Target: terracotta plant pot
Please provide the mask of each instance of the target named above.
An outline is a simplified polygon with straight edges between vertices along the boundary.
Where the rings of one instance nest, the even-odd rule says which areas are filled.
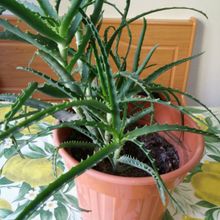
[[[165,208],[162,204],[156,186],[152,177],[123,177],[115,176],[99,172],[91,169],[87,171],[76,179],[76,183],[79,202],[80,207],[87,210],[92,210],[89,212],[82,212],[83,220],[120,220],[124,219],[129,220],[159,220],[162,218]],[[170,142],[174,145],[179,154],[180,160],[180,168],[167,174],[161,175],[168,188],[172,190],[174,188],[179,184],[190,170],[193,169],[200,160],[203,154],[204,146],[204,141],[202,136],[197,134],[177,132],[172,132],[172,135],[162,134]],[[181,116],[179,112],[172,108],[156,104],[155,107],[156,112],[155,119],[158,123],[177,124],[181,124]],[[60,153],[64,159],[67,167],[69,169],[79,163],[64,150],[61,148]],[[56,145],[58,145],[65,140],[68,135],[67,133],[66,135],[65,130],[56,130],[54,133],[54,140]],[[187,116],[184,116],[184,124],[195,128],[196,126],[195,122]],[[182,138],[181,143],[177,143],[176,138]]]

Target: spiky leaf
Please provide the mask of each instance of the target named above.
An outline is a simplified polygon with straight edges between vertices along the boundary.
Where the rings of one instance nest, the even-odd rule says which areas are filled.
[[[97,30],[94,25],[84,12],[81,9],[80,12],[88,25],[90,28],[100,48],[101,53],[103,58],[103,62],[104,70],[106,75],[107,85],[107,89],[109,98],[109,102],[112,110],[112,118],[114,127],[118,130],[120,129],[120,118],[119,105],[117,101],[117,94],[116,90],[115,83],[111,69],[110,64],[109,64],[106,50],[100,37]]]
[[[17,36],[22,39],[33,45],[39,49],[45,52],[46,53],[53,54],[53,55],[57,60],[61,60],[60,56],[57,53],[53,48],[49,48],[44,45],[46,44],[42,44],[42,42],[39,43],[37,37],[36,38],[33,34],[29,34],[22,31],[18,28],[14,26],[7,21],[3,19],[0,19],[0,25],[2,25],[7,31],[12,33],[12,34]]]
[[[40,91],[42,93],[51,97],[66,99],[71,97],[69,96],[63,92],[61,91],[57,88],[53,86],[46,83],[44,83],[38,86],[38,91]]]
[[[152,73],[144,80],[146,84],[153,82],[155,80],[161,75],[167,71],[171,69],[176,66],[191,60],[203,54],[204,53],[199,53],[199,54],[185,58],[179,60],[171,63],[169,64],[164,65],[166,66],[161,67]]]
[[[153,84],[149,84],[148,86],[150,89],[151,90],[155,92],[162,91],[173,92],[179,94],[180,94],[187,97],[188,98],[189,98],[197,103],[206,109],[218,122],[220,125],[220,120],[213,112],[213,111],[200,101],[195,97],[191,95],[186,92],[181,91],[177,89],[168,87],[169,88],[164,87],[164,86],[152,83]],[[190,111],[191,113],[191,110]]]
[[[165,8],[161,8],[148,11],[140,14],[122,23],[116,30],[112,35],[106,46],[106,49],[108,53],[108,55],[110,51],[115,39],[120,31],[124,28],[129,24],[130,24],[135,21],[143,17],[160,11],[173,10],[190,10],[195,11],[201,14],[207,18],[207,15],[203,12],[194,8],[186,7],[163,7]]]
[[[148,64],[151,58],[158,47],[158,45],[156,45],[152,48],[151,49],[145,58],[143,62],[138,68],[135,73],[136,76],[140,76],[140,75],[144,70]]]
[[[75,18],[72,23],[70,28],[69,33],[67,37],[67,44],[71,42],[73,37],[74,37],[77,31],[80,26],[80,24],[82,20],[82,16],[81,14],[77,14],[75,17]]]
[[[142,31],[140,35],[136,50],[135,51],[134,59],[133,64],[132,72],[135,72],[137,69],[139,65],[139,61],[142,47],[146,31],[147,27],[147,23],[145,17],[143,20],[143,24]]]
[[[52,106],[52,104],[45,102],[35,99],[29,99],[23,104],[37,109],[44,109],[48,107]],[[15,102],[18,96],[17,94],[0,94],[0,100],[2,101],[11,102]]]
[[[92,149],[94,150],[97,146],[96,144],[87,142],[77,141],[67,141],[69,142],[65,142],[59,145],[59,148],[77,148],[81,149],[79,148],[88,149]]]
[[[12,40],[25,41],[23,39],[12,33],[8,31],[3,31],[1,32],[0,33],[0,39],[7,40]]]
[[[67,183],[74,178],[78,176],[105,158],[113,152],[119,147],[119,145],[115,143],[110,144],[105,146],[93,155],[88,158],[69,170],[69,171],[62,175],[52,183],[48,185],[48,187],[39,194],[38,195],[35,199],[28,204],[22,212],[17,218],[16,220],[24,220],[29,218],[38,208],[41,204],[53,194],[56,192],[63,186]]]
[[[53,105],[47,102],[44,102],[36,99],[30,98],[23,104],[26,106],[28,106],[37,109],[42,110],[52,106]],[[64,111],[66,110],[63,110],[56,112],[52,115],[56,118],[61,121],[70,121],[76,119],[75,114],[74,114],[70,112]],[[0,100],[10,102],[15,102],[17,98],[18,95],[12,94],[0,94]]]
[[[82,0],[75,0],[71,5],[68,11],[63,18],[63,20],[62,20],[59,32],[60,32],[61,36],[66,37],[66,33],[67,34],[70,27],[73,19],[76,14],[78,13],[80,6],[82,2]]]
[[[92,35],[90,28],[87,28],[84,36],[82,41],[78,47],[77,53],[73,56],[67,68],[68,71],[71,72],[78,59],[80,58],[84,51]],[[104,1],[105,0],[96,0],[95,2],[93,11],[91,17],[90,15],[93,24],[95,25],[98,21],[100,17],[100,13],[101,14]]]
[[[208,132],[194,128],[188,127],[189,126],[176,125],[160,124],[156,124],[154,125],[141,127],[127,133],[124,138],[126,140],[131,140],[135,139],[140,136],[156,132],[165,131],[181,131],[194,133],[204,135],[210,136],[216,139],[216,140],[220,140],[220,138],[216,135],[211,132]]]
[[[57,32],[51,27],[45,21],[38,13],[34,12],[27,8],[21,3],[15,0],[10,0],[4,1],[6,0],[0,0],[0,5],[9,10],[23,20],[29,25],[37,31],[42,34],[46,36],[51,39],[61,43],[64,42],[63,38],[59,36]]]
[[[39,4],[44,12],[46,16],[49,16],[55,19],[59,18],[58,17],[57,13],[54,9],[49,1],[50,0],[37,0]]]
[[[44,79],[48,84],[43,87],[39,88],[40,91],[50,92],[47,94],[51,95],[49,94],[53,95],[53,92],[55,92],[54,96],[55,95],[59,97],[64,97],[73,98],[77,97],[79,98],[82,93],[79,88],[77,92],[74,92],[69,89],[70,88],[63,86],[66,84],[62,83],[58,82],[59,81],[54,80],[45,74],[31,68],[21,67],[17,67],[17,69],[22,70],[33,73],[34,74]],[[52,90],[49,89],[51,88]]]
[[[63,102],[65,103],[55,105],[41,111],[33,115],[27,119],[20,122],[14,126],[9,128],[6,130],[0,133],[0,139],[2,139],[7,138],[7,137],[12,135],[15,132],[19,130],[29,126],[37,121],[38,121],[49,115],[51,115],[61,110],[66,109],[70,107],[77,106],[75,107],[82,106],[87,106],[91,108],[96,108],[102,110],[100,111],[104,111],[111,112],[108,107],[104,104],[96,100],[77,100],[79,101]]]
[[[147,173],[151,175],[154,179],[160,194],[161,199],[164,205],[166,204],[166,199],[164,187],[162,183],[160,178],[158,178],[158,176],[154,169],[148,165],[142,162],[137,159],[133,158],[129,156],[123,155],[117,160],[121,163],[123,163],[140,169],[145,171]]]
[[[58,76],[59,77],[61,82],[68,88],[73,92],[80,95],[82,93],[80,87],[75,83],[73,78],[60,63],[55,60],[52,56],[42,51],[39,51],[38,53],[39,55],[50,67]]]
[[[26,101],[26,100],[30,98],[36,89],[37,89],[38,83],[34,82],[34,83],[29,84],[27,88],[22,91],[22,93],[13,104],[11,107],[11,109],[5,116],[5,125],[9,124],[8,123],[21,108]]]
[[[137,122],[145,116],[154,112],[154,108],[152,107],[148,107],[150,108],[145,108],[142,110],[141,110],[133,115],[131,117],[127,118],[126,123],[126,127],[132,124]]]

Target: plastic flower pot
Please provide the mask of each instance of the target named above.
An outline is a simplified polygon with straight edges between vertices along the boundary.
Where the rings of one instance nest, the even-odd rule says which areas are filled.
[[[75,179],[80,207],[91,212],[82,212],[83,220],[120,220],[124,219],[129,220],[158,220],[162,219],[165,208],[162,204],[158,191],[153,178],[151,177],[123,177],[111,175],[91,169]],[[161,175],[167,187],[171,190],[175,188],[181,182],[188,172],[196,166],[202,157],[204,149],[204,140],[201,135],[185,132],[174,131],[176,132],[165,133],[161,133],[169,142],[173,144],[179,155],[180,161],[180,167],[174,171]],[[155,120],[161,124],[181,124],[182,122],[180,112],[170,107],[155,104]],[[65,129],[54,130],[54,141],[57,146],[67,138],[69,134],[69,130]],[[58,152],[62,155],[68,169],[74,166],[78,163],[66,150],[62,149]],[[184,125],[192,127],[196,127],[196,123],[188,116],[184,115]]]

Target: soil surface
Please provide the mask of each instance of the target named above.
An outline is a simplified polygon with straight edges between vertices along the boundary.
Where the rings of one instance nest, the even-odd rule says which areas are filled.
[[[179,157],[177,152],[171,144],[167,142],[165,138],[156,133],[145,135],[139,137],[139,141],[144,142],[146,149],[150,150],[152,156],[155,160],[156,165],[160,174],[167,173],[176,169],[179,167]],[[135,177],[139,177],[150,176],[146,172],[137,168],[123,164],[119,163],[119,164],[116,170],[113,170],[110,162],[107,158],[94,167],[93,169],[106,173],[119,176]],[[151,166],[150,161],[149,161],[141,150],[134,144],[128,141],[123,148],[121,154],[129,155]],[[81,149],[71,148],[67,150],[73,157],[79,161],[82,159],[86,159],[88,154],[89,155],[93,154],[93,151],[88,149]],[[88,138],[84,137],[81,133],[73,135],[72,139],[80,141],[88,141]]]

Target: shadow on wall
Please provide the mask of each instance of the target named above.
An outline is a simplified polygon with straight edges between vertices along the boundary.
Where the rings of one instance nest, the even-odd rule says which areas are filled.
[[[196,90],[197,90],[199,82],[198,80],[199,76],[201,57],[197,58],[192,61],[191,60],[190,68],[189,77],[186,91],[194,96],[196,96],[197,92]],[[203,41],[204,33],[204,23],[199,20],[197,20],[197,24],[195,38],[194,46],[192,55],[193,54],[196,54],[201,52],[201,46]],[[188,105],[199,105],[187,98],[186,100]]]

